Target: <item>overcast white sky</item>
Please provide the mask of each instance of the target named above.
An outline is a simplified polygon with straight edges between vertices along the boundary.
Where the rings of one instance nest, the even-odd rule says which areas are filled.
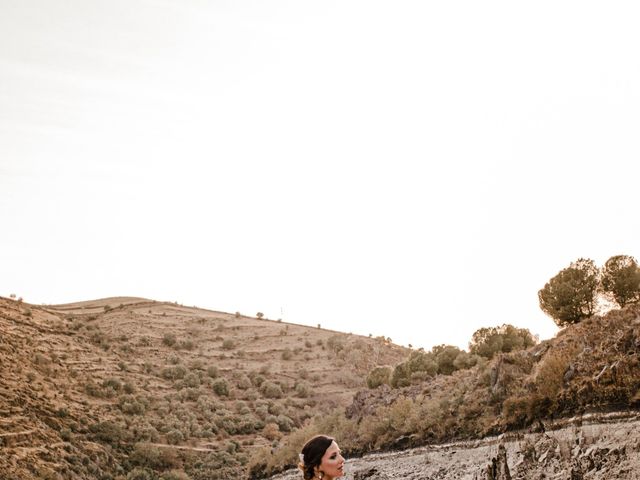
[[[538,309],[537,292],[547,280],[580,256],[602,262],[616,253],[639,255],[638,173],[640,118],[640,11],[635,2],[547,1],[242,1],[166,0],[162,1],[0,0],[0,295],[18,294],[33,303],[59,303],[118,295],[137,296],[247,314],[262,311],[269,317],[356,333],[390,336],[396,343],[427,347],[444,342],[464,346],[477,328],[507,323],[523,326],[545,338],[554,335],[554,323]]]

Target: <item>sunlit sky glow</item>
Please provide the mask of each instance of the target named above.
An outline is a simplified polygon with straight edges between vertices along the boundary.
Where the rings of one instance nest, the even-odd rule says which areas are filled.
[[[639,256],[638,173],[640,118],[640,32],[636,2],[391,1],[84,1],[0,0],[0,214],[2,219],[0,295],[18,294],[33,303],[59,303],[122,295],[172,301],[218,310],[254,314],[354,333],[389,336],[399,344],[427,347],[444,342],[464,347],[476,328],[507,323],[525,327],[544,338],[554,335],[555,324],[538,309],[537,292],[551,276],[580,256],[602,262],[620,252]]]

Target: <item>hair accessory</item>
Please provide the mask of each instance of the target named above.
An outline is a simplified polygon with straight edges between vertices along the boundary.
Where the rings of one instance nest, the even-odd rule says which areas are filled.
[[[304,454],[302,453],[300,453],[299,456],[300,461],[303,463],[304,463]]]

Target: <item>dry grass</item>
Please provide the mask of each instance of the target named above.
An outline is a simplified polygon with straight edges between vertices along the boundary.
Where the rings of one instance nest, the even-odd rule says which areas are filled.
[[[180,305],[125,297],[51,307],[22,304],[10,299],[0,299],[0,434],[16,434],[1,438],[0,471],[10,473],[12,479],[43,478],[167,478],[216,479],[241,478],[254,451],[277,444],[282,435],[302,427],[313,414],[348,405],[357,387],[342,384],[337,377],[326,375],[336,367],[324,346],[333,338],[359,355],[352,365],[342,365],[346,374],[356,376],[371,364],[363,356],[375,351],[380,362],[391,363],[401,360],[407,350],[393,345],[382,346],[373,339],[263,319],[185,307]]]

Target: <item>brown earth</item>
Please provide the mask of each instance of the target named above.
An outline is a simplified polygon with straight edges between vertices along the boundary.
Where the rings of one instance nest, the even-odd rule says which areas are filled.
[[[5,479],[98,479],[151,478],[241,478],[252,451],[258,447],[277,445],[282,434],[301,426],[313,414],[349,404],[355,392],[364,385],[365,374],[375,365],[392,365],[405,357],[408,351],[381,338],[370,338],[288,323],[137,298],[124,297],[54,306],[38,306],[0,297],[0,478]]]

